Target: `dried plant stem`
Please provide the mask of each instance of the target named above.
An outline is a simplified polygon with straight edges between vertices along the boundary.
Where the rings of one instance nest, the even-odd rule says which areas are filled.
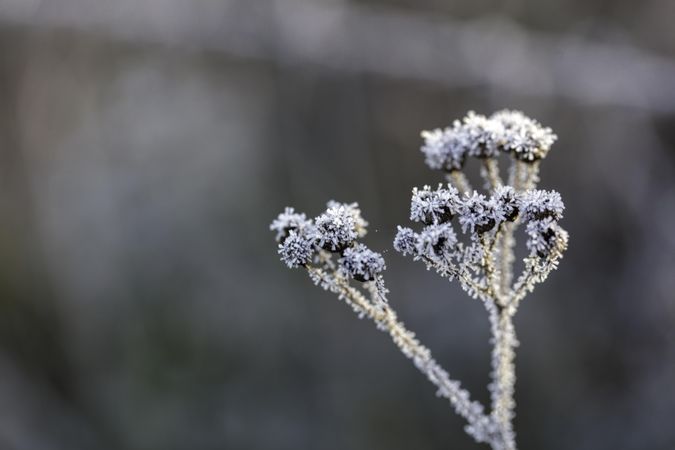
[[[486,183],[489,188],[493,190],[500,186],[502,186],[503,182],[500,176],[498,162],[496,159],[484,159],[481,171],[481,174]]]
[[[379,329],[388,333],[404,355],[412,360],[417,368],[438,388],[437,395],[448,399],[457,413],[466,419],[468,423],[466,430],[479,442],[485,442],[492,443],[497,438],[493,421],[483,411],[483,406],[478,402],[471,400],[468,391],[462,388],[459,381],[451,379],[448,373],[436,362],[428,348],[422,345],[412,332],[407,329],[402,322],[398,320],[396,313],[388,304],[380,301],[370,301],[359,291],[348,284],[346,280],[318,268],[309,267],[308,272],[314,281],[327,287],[341,298],[361,317],[367,317],[374,321]]]
[[[524,179],[523,190],[528,190],[532,189],[536,186],[539,181],[539,160],[534,162],[528,163],[519,162],[519,164],[525,164],[525,175]]]
[[[496,301],[498,306],[502,306],[499,300],[499,277],[495,266],[494,253],[494,247],[496,240],[496,236],[499,235],[501,230],[498,230],[494,238],[486,238],[484,234],[480,238],[481,245],[483,249],[483,256],[481,266],[486,276],[487,284],[489,288],[488,294],[490,298]]]
[[[507,229],[500,226],[491,240],[481,236],[481,243],[484,252],[483,267],[488,283],[492,288],[491,297],[483,302],[488,312],[491,325],[492,339],[492,365],[490,390],[492,403],[491,408],[491,417],[498,430],[500,438],[493,444],[493,448],[497,448],[501,450],[515,450],[515,438],[512,421],[514,414],[515,403],[514,399],[515,385],[515,348],[517,342],[512,319],[516,309],[508,305],[507,296],[511,297],[507,285],[506,290],[502,289],[504,273],[495,270],[494,257],[495,244],[503,242],[506,237]]]
[[[505,450],[515,450],[515,435],[512,422],[514,415],[515,402],[514,398],[515,388],[515,348],[518,344],[513,324],[513,315],[515,311],[511,308],[507,307],[491,313],[490,318],[493,338],[492,363],[492,376],[491,393],[492,407],[491,416],[499,430],[501,446]]]
[[[515,159],[512,159],[509,169],[508,184],[513,187],[517,191],[522,190],[522,183],[523,171],[526,169],[523,163]]]
[[[500,279],[499,283],[500,299],[505,299],[509,291],[513,278],[513,265],[515,261],[514,249],[515,243],[514,234],[517,227],[517,222],[504,223],[501,232],[497,234],[496,238],[499,255],[498,258]]]
[[[527,162],[517,160],[513,160],[509,172],[509,180],[508,178],[509,185],[513,186],[518,191],[526,191],[535,187],[539,180],[539,161]]]
[[[466,193],[472,191],[472,187],[466,176],[463,172],[457,171],[455,170],[446,175],[448,182],[452,183],[457,190],[461,193]]]

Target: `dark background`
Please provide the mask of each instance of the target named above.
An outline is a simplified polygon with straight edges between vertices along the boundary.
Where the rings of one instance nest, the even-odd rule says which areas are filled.
[[[516,322],[519,335],[516,431],[522,450],[675,449],[675,32],[673,0],[620,1],[509,0],[230,1],[166,0],[0,0],[0,450],[103,450],[280,449],[340,450],[481,449],[462,432],[463,422],[384,335],[325,292],[313,287],[302,271],[288,271],[278,260],[269,222],[287,204],[315,216],[327,200],[358,201],[371,225],[366,244],[385,253],[391,302],[440,362],[484,403],[488,400],[489,334],[483,307],[421,266],[389,250],[397,224],[406,224],[411,186],[441,182],[441,176],[424,168],[419,130],[445,125],[472,109],[486,114],[503,107],[518,108],[554,129],[560,137],[543,166],[541,187],[559,189],[567,205],[565,225],[572,240],[559,269],[525,301]]]

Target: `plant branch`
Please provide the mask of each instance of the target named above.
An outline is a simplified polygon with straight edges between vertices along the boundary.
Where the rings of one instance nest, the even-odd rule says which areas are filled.
[[[455,186],[461,194],[471,192],[473,189],[465,174],[462,172],[456,170],[446,175],[447,180]]]
[[[481,175],[485,181],[489,189],[493,190],[502,185],[503,182],[500,176],[498,162],[496,159],[489,158],[483,160],[483,164],[481,170]]]
[[[499,273],[500,271],[499,283],[500,299],[504,300],[508,296],[513,277],[513,264],[515,260],[514,251],[515,242],[514,238],[514,234],[517,227],[517,222],[503,223],[501,232],[496,237],[499,256]]]

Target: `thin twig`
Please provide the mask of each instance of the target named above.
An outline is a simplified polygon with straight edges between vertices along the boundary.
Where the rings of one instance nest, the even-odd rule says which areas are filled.
[[[535,161],[530,163],[519,163],[521,164],[525,164],[525,175],[524,179],[523,190],[527,190],[535,188],[539,181],[539,161]]]
[[[455,170],[446,175],[447,180],[455,186],[461,194],[464,193],[469,193],[473,190],[471,185],[466,176],[463,172],[457,171]]]
[[[500,277],[499,290],[502,301],[507,297],[513,276],[513,264],[515,260],[514,249],[515,244],[514,235],[518,223],[510,222],[512,223],[503,223],[501,232],[496,236],[499,255]]]
[[[481,168],[481,175],[485,181],[487,186],[492,190],[496,189],[498,187],[504,185],[500,175],[499,170],[498,161],[492,158],[488,158],[483,160],[483,164]]]

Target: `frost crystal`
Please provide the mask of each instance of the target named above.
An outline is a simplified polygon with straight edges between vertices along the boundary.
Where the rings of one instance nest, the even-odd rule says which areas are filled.
[[[341,273],[345,276],[353,278],[358,281],[366,281],[375,280],[376,276],[380,274],[386,268],[384,259],[380,254],[369,249],[364,244],[356,244],[354,247],[348,248],[343,252],[343,257],[338,260]]]
[[[304,266],[311,261],[315,251],[314,243],[311,237],[302,234],[298,234],[296,230],[291,230],[288,235],[278,247],[278,252],[283,262],[290,268],[296,268],[300,266]]]
[[[506,151],[513,152],[514,156],[521,161],[530,162],[544,158],[557,138],[550,128],[544,127],[536,121],[517,111],[503,110],[492,115],[491,119],[496,122],[502,124],[502,132],[498,137],[498,143],[501,148]]]
[[[496,223],[496,215],[495,206],[492,202],[487,200],[485,196],[474,191],[472,195],[466,194],[459,217],[459,222],[462,227],[463,232],[469,231],[472,233],[484,233],[492,229]]]
[[[503,135],[503,127],[501,123],[497,121],[491,120],[482,115],[478,115],[471,111],[463,120],[459,128],[463,134],[464,139],[467,144],[467,154],[479,158],[490,158],[498,155],[497,138]]]
[[[395,237],[393,244],[395,250],[399,252],[403,255],[415,255],[418,236],[411,228],[398,226],[398,231]]]
[[[352,215],[354,222],[357,235],[360,238],[364,237],[367,233],[367,229],[368,223],[362,216],[358,203],[340,203],[336,201],[332,200],[327,203],[327,209],[343,207],[348,213]]]
[[[435,129],[431,131],[424,131],[420,134],[424,138],[424,143],[421,149],[425,156],[425,162],[431,168],[437,170],[444,170],[449,172],[460,170],[464,164],[467,148],[467,144],[464,134],[459,131],[457,127],[448,127],[444,129]]]
[[[330,251],[341,251],[350,245],[358,236],[353,211],[349,208],[341,205],[328,208],[326,212],[317,217],[314,222],[315,223],[317,239],[321,247]]]
[[[424,186],[422,190],[414,188],[411,203],[410,219],[417,222],[421,222],[427,224],[445,222],[451,220],[458,211],[460,206],[460,201],[457,190],[449,185],[447,189],[439,185],[436,190],[431,190],[430,186]]]
[[[301,233],[308,229],[311,225],[311,221],[307,219],[305,213],[296,213],[293,207],[286,207],[284,212],[280,213],[270,226],[270,230],[277,232],[275,239],[279,243],[288,236],[290,231],[297,230]]]
[[[561,220],[564,208],[564,204],[559,193],[555,191],[537,190],[526,191],[523,196],[522,205],[525,219],[529,221],[535,221],[550,217],[556,220]]]

